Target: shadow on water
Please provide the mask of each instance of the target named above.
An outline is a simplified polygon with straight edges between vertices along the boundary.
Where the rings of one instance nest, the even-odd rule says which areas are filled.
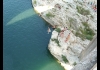
[[[3,36],[3,53],[3,66],[4,70],[63,70],[59,63],[57,63],[57,61],[50,53],[47,47],[48,47],[49,40],[51,36],[51,31],[50,34],[47,34],[48,25],[52,31],[51,25],[46,22],[40,17],[37,15],[31,6],[31,4],[30,0],[8,0],[4,0],[6,3],[4,7],[4,24],[6,24],[2,27],[4,27]],[[9,26],[4,26],[7,25]]]
[[[32,11],[34,11],[32,7],[31,9],[29,9],[17,15],[9,21],[6,25],[10,25],[15,23],[16,22],[21,21],[19,20],[25,19],[34,15],[36,13]]]

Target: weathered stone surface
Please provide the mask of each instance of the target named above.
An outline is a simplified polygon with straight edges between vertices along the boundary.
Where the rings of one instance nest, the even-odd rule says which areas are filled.
[[[94,65],[97,61],[97,47],[92,51],[91,52],[91,53],[82,60],[81,61],[80,63],[75,66],[72,70],[90,70]]]
[[[79,57],[80,56],[82,51],[84,51],[87,46],[88,45],[90,41],[86,39],[84,41],[80,38],[75,36],[75,32],[77,32],[78,31],[80,26],[83,27],[84,27],[82,23],[82,22],[88,22],[89,25],[92,30],[93,28],[93,32],[94,30],[96,34],[97,32],[97,13],[93,11],[90,7],[90,5],[86,4],[90,1],[89,0],[85,0],[87,2],[85,4],[85,2],[83,3],[84,0],[37,0],[36,1],[36,4],[34,4],[34,2],[35,0],[32,0],[32,3],[34,7],[41,6],[46,6],[48,5],[54,7],[51,9],[48,8],[47,11],[45,11],[41,13],[40,12],[41,17],[51,24],[52,25],[57,25],[62,31],[65,27],[69,28],[65,31],[64,32],[64,37],[62,38],[58,36],[59,33],[58,32],[54,30],[52,33],[52,34],[50,41],[48,45],[48,48],[50,52],[54,57],[58,59],[61,64],[65,69],[66,70],[71,70],[73,68],[73,70],[89,70],[93,65],[96,61],[96,51],[93,52],[92,50],[91,55],[90,54],[80,62]],[[90,15],[86,15],[86,16],[79,13],[76,8],[78,6],[80,6],[90,11]],[[60,47],[58,46],[56,42],[52,41],[51,39],[55,39],[53,38],[58,39],[59,43],[62,46]],[[63,55],[66,57],[69,62],[70,63],[65,63],[62,58],[62,54]],[[49,12],[56,16],[52,17],[47,18],[46,14]],[[65,41],[69,33],[71,33],[70,36],[69,40],[66,43]],[[74,67],[73,63],[76,62],[77,64],[74,69],[73,66]],[[95,18],[91,18],[91,14],[93,17]],[[74,33],[71,32],[73,29]],[[87,21],[88,17],[90,19]],[[57,6],[54,5],[59,5]]]
[[[97,62],[92,68],[91,70],[97,70]]]
[[[72,46],[71,47],[72,50],[77,56],[80,55],[81,51],[82,53],[83,47],[79,44],[75,44]]]

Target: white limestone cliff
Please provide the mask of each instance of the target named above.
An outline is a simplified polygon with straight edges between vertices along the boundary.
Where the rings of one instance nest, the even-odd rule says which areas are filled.
[[[54,57],[58,59],[58,61],[61,65],[62,66],[66,69],[64,70],[71,70],[75,65],[80,63],[79,55],[80,56],[82,52],[83,51],[87,48],[87,47],[90,42],[91,41],[87,39],[83,40],[79,37],[78,38],[75,34],[78,30],[79,32],[80,27],[83,28],[85,27],[82,24],[82,22],[87,22],[87,23],[92,30],[93,30],[96,35],[97,33],[97,13],[93,10],[91,5],[89,4],[92,2],[96,4],[97,4],[97,1],[93,0],[90,3],[90,0],[85,0],[87,1],[83,0],[32,0],[32,3],[35,10],[41,17],[53,26],[55,26],[55,25],[62,30],[63,30],[65,26],[66,27],[69,28],[65,31],[64,32],[64,36],[63,38],[59,36],[59,31],[58,33],[55,29],[52,33],[52,35],[50,41],[48,45],[48,48],[50,52]],[[77,8],[79,5],[80,7],[90,11],[90,13],[86,15],[80,14],[77,10]],[[65,63],[62,57],[62,55],[69,61]],[[67,37],[70,32],[70,37],[67,42],[65,42],[66,38]],[[55,40],[59,41],[59,45],[58,46],[57,42],[56,42],[51,39],[57,39]],[[49,16],[46,15],[49,14]]]

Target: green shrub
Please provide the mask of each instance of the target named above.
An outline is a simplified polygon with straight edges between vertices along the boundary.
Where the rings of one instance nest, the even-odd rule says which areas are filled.
[[[61,29],[60,28],[56,28],[55,31],[57,31],[59,34],[61,31]]]
[[[56,42],[58,46],[61,47],[61,45],[59,43],[58,39],[52,39],[50,40],[55,41],[55,44]]]
[[[94,16],[90,14],[91,16],[89,17],[94,18]]]
[[[46,15],[48,18],[56,16],[54,15],[53,14],[49,12],[49,13],[46,14]]]
[[[79,4],[82,5],[82,3],[78,1]]]
[[[71,7],[72,7],[71,4],[67,4]]]
[[[36,4],[36,0],[34,2],[34,4]]]
[[[89,35],[86,35],[86,39],[91,40],[93,39],[93,36]]]
[[[84,33],[88,35],[94,36],[95,35],[94,31],[90,28],[87,22],[82,22],[82,24],[83,24],[85,28],[84,29]]]
[[[73,63],[74,67],[77,63],[75,62]]]
[[[78,32],[76,32],[75,36],[76,34],[76,36],[81,38],[83,41],[85,38],[86,37],[82,34]]]
[[[75,15],[80,16],[78,14]]]
[[[56,9],[54,8],[51,10],[54,12],[56,12]]]
[[[70,9],[68,8],[66,7],[66,9]]]
[[[77,31],[75,35],[77,36],[82,35],[78,32]]]
[[[65,56],[63,55],[62,54],[62,58],[65,63],[68,62],[69,62]]]
[[[94,31],[90,28],[86,28],[85,31],[86,29],[86,33],[92,36],[96,35],[95,34]]]
[[[90,11],[88,10],[86,10],[80,6],[77,6],[76,8],[78,13],[79,13],[83,15],[89,15],[90,13]]]
[[[72,23],[74,22],[74,19],[73,18],[69,18],[69,22]]]
[[[82,23],[84,26],[85,27],[89,27],[88,23],[86,22],[82,22]]]
[[[75,35],[79,37],[83,40],[85,39],[92,40],[94,35],[95,35],[94,31],[90,28],[87,22],[82,22],[82,23],[84,27],[84,28],[81,27],[80,26],[79,31],[77,31]]]

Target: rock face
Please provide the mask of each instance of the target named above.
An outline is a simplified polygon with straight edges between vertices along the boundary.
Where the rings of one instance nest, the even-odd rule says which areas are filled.
[[[90,70],[97,61],[97,48],[95,48],[95,46],[98,44],[93,41],[98,41],[97,40],[97,36],[95,40],[92,40],[92,42],[88,41],[89,40],[83,41],[81,41],[80,38],[75,37],[73,33],[70,34],[70,37],[68,41],[66,43],[65,40],[66,38],[70,32],[69,30],[64,31],[64,36],[63,38],[59,36],[60,33],[56,31],[56,28],[52,33],[52,35],[49,43],[48,48],[53,56],[58,59],[61,64],[65,69],[66,70],[72,70],[70,69],[75,70]],[[82,51],[89,52],[87,51],[91,50],[90,53],[87,53],[86,56],[82,57],[83,58],[80,62],[79,56],[83,54]],[[68,61],[69,62],[65,62],[62,57],[62,55],[64,55]],[[59,42],[60,46],[56,43],[58,42],[56,42],[51,39],[57,39]],[[87,45],[86,46],[89,46],[89,48],[88,50],[88,47],[86,48],[83,47],[83,44]],[[92,49],[93,47],[91,47],[91,46],[93,43],[94,49]],[[62,30],[64,29],[60,27],[57,28],[60,28]],[[89,43],[92,44],[90,45],[88,45]],[[75,67],[75,68],[72,67],[76,66]],[[76,38],[76,42],[75,40]]]
[[[72,70],[90,70],[94,65],[95,63],[96,65],[97,59],[97,47],[94,47],[96,48],[92,51],[91,51],[89,55],[84,58],[84,59],[80,61],[80,63],[75,66]]]
[[[96,25],[97,21],[97,13],[93,11],[95,10],[91,9],[93,7],[89,4],[88,3],[89,0],[86,1],[86,3],[82,3],[82,0],[32,0],[32,3],[35,9],[37,8],[37,9],[36,11],[40,14],[42,18],[43,18],[52,25],[58,25],[63,26],[76,30],[78,30],[81,25],[82,27],[82,22],[86,22],[87,21],[89,25],[94,31],[97,30],[97,23]],[[86,10],[85,13],[81,12],[85,9]],[[41,10],[42,12],[39,12],[40,10],[41,8]],[[82,8],[82,11],[79,10]],[[40,7],[41,7],[39,10],[38,9]],[[46,10],[44,11],[43,12],[42,10]],[[88,10],[91,12],[86,11]],[[80,8],[77,8],[78,7]]]
[[[78,65],[79,61],[79,57],[81,53],[84,49],[83,45],[82,47],[83,44],[88,45],[86,44],[85,43],[84,41],[83,43],[79,38],[75,37],[73,33],[72,32],[71,34],[69,30],[64,31],[64,37],[63,38],[58,35],[59,33],[58,32],[54,30],[52,33],[52,35],[49,43],[48,48],[53,56],[59,60],[62,66],[64,66],[66,70],[71,70],[71,68],[73,68],[75,63],[77,63]],[[56,39],[60,42],[58,43],[62,46],[58,46],[56,42],[54,41],[52,41],[52,39]],[[63,55],[64,55],[68,61],[67,63],[64,62],[62,56]],[[69,33],[70,33],[70,37],[68,41],[66,42],[65,43],[66,37],[67,37]],[[87,40],[86,42],[87,42],[88,43],[91,42]],[[57,28],[60,28],[62,30],[64,29],[60,27]],[[81,45],[80,42],[80,40],[81,41]]]
[[[97,32],[97,13],[92,8],[98,3],[93,1],[96,1],[94,0],[90,2],[89,1],[89,0],[57,0],[32,0],[32,2],[33,6],[37,13],[39,13],[43,19],[44,19],[48,22],[53,26],[57,26],[57,27],[52,33],[52,35],[48,45],[48,48],[50,52],[54,57],[58,59],[59,63],[66,69],[64,70],[88,70],[92,67],[94,63],[90,64],[92,60],[96,62],[96,59],[95,59],[97,55],[95,49],[95,52],[93,52],[81,61],[80,60],[79,58],[81,54],[87,47],[91,39],[92,39],[91,36],[94,37],[94,36]],[[90,60],[88,59],[90,55],[93,57],[94,58]],[[63,31],[65,26],[66,28],[67,26],[67,30]],[[81,69],[82,65],[83,67],[83,69]],[[92,6],[91,3],[91,2],[93,2]],[[92,54],[95,53],[93,56],[91,54]],[[87,60],[87,61],[85,60],[86,58]],[[70,32],[70,37],[69,35]],[[86,68],[84,67],[87,66]],[[79,67],[80,65],[81,67]],[[43,10],[40,10],[41,9]],[[59,31],[60,30],[62,31]]]

